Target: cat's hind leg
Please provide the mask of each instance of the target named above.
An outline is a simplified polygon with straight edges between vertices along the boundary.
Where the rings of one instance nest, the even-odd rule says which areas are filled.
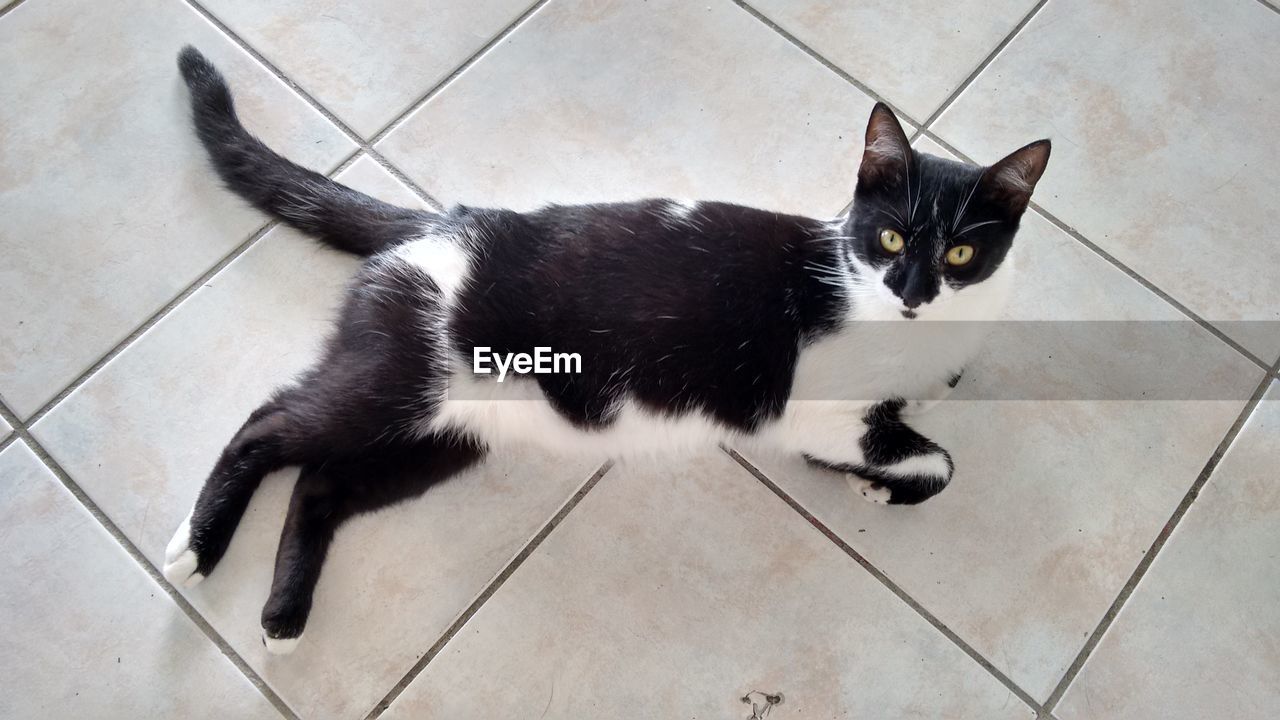
[[[950,482],[955,467],[948,452],[904,423],[901,416],[905,403],[899,399],[878,403],[867,411],[862,420],[865,428],[858,442],[858,460],[844,461],[807,454],[806,459],[812,464],[848,474],[851,486],[865,499],[876,504],[917,504],[941,492]]]
[[[295,389],[282,392],[253,412],[224,449],[204,485],[192,509],[180,526],[166,548],[163,575],[175,585],[192,587],[209,574],[221,559],[254,492],[266,474],[296,461],[298,420],[291,410]]]
[[[355,515],[372,511],[421,494],[432,484],[450,477],[476,462],[483,456],[485,450],[464,439],[433,436],[416,443],[383,448],[364,456],[305,464],[294,489],[280,541],[271,591],[262,613],[263,641],[270,652],[280,654],[291,652],[301,638],[311,607],[314,592],[327,551],[338,527]]]

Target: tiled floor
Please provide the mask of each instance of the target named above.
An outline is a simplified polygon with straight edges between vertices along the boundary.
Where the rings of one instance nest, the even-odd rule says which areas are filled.
[[[920,2],[796,0],[482,0],[476,1],[0,0],[0,506],[1,717],[606,718],[638,717],[1083,718],[1274,718],[1280,711],[1280,238],[1280,149],[1273,126],[1280,109],[1280,11],[1258,0]],[[223,442],[262,396],[311,360],[356,262],[273,225],[219,189],[191,132],[173,56],[195,43],[230,76],[247,124],[290,157],[394,202],[512,205],[662,195],[725,199],[828,216],[849,202],[866,114],[876,98],[898,107],[924,151],[987,161],[1041,135],[1054,138],[1054,156],[1018,242],[1019,279],[1010,319],[1179,321],[1187,329],[1176,358],[1197,377],[1195,400],[1100,399],[1081,379],[1040,371],[1061,400],[1001,400],[1000,388],[1040,350],[994,339],[950,401],[920,422],[957,457],[956,486],[920,508],[865,505],[837,478],[783,457],[714,453],[687,462],[618,464],[510,451],[416,501],[344,527],[324,572],[307,638],[292,657],[267,656],[256,633],[292,472],[267,479],[219,571],[193,591],[176,591],[155,572],[165,546]],[[1133,339],[1120,355],[1163,367],[1162,350]]]

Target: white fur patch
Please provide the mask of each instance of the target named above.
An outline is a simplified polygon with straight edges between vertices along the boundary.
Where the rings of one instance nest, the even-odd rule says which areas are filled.
[[[878,486],[870,481],[852,474],[846,474],[846,479],[851,488],[868,502],[879,505],[887,505],[891,498],[891,490],[883,486]]]
[[[269,653],[276,655],[286,655],[295,651],[302,637],[301,635],[293,638],[272,638],[264,632],[262,638],[264,645]]]
[[[198,558],[195,552],[190,547],[190,527],[191,515],[190,511],[178,528],[168,544],[165,553],[165,561],[162,571],[164,577],[176,586],[191,588],[204,579],[203,575],[197,572]]]
[[[391,251],[392,256],[423,271],[437,284],[443,294],[445,304],[449,303],[455,298],[468,276],[471,259],[463,238],[455,235],[441,234],[434,234],[401,244]]]
[[[890,465],[877,467],[877,471],[890,475],[900,477],[933,477],[945,480],[949,478],[950,472],[945,456],[940,453],[929,453],[931,454],[914,456]]]
[[[697,211],[699,204],[697,201],[685,200],[670,200],[666,210],[667,215],[672,218],[678,220],[686,220],[692,216]]]
[[[490,445],[526,444],[565,454],[582,453],[602,454],[617,458],[688,454],[732,440],[738,434],[698,413],[670,416],[653,413],[624,398],[619,400],[607,426],[598,430],[581,431],[550,405],[538,384],[530,378],[508,377],[504,383],[496,383],[492,376],[478,377],[470,372],[470,363],[458,359],[443,398],[438,411],[419,431],[423,433],[452,432],[468,435]]]

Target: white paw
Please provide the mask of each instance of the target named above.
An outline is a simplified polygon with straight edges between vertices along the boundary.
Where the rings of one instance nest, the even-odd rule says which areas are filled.
[[[198,564],[198,558],[194,550],[190,548],[190,528],[191,514],[189,513],[177,530],[167,546],[165,553],[165,561],[162,572],[166,579],[176,586],[191,588],[204,579],[203,575],[196,571]]]
[[[269,636],[264,629],[262,636],[262,641],[268,652],[274,655],[286,655],[292,653],[297,647],[301,639],[301,635],[291,638],[274,638]]]
[[[867,501],[879,505],[887,505],[891,497],[891,490],[886,487],[879,485],[853,474],[846,474],[846,479],[850,486]]]

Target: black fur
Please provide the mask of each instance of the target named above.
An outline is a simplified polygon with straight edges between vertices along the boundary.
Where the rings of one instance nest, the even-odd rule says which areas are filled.
[[[318,173],[302,168],[277,154],[244,129],[237,116],[231,94],[220,72],[193,47],[185,47],[179,56],[179,68],[191,92],[193,119],[197,134],[207,150],[217,172],[228,188],[261,210],[304,232],[310,233],[329,245],[362,256],[371,255],[419,232],[436,218],[433,213],[394,206],[339,184]]]
[[[948,283],[977,283],[1000,263],[1021,213],[1000,208],[1022,201],[1006,186],[1018,167],[994,179],[982,170],[913,153],[887,107],[876,106],[867,145],[901,154],[897,166],[869,153],[862,166],[853,216],[842,223],[828,223],[723,203],[702,203],[686,215],[667,199],[570,207],[552,206],[528,213],[457,206],[443,215],[390,206],[300,167],[271,151],[242,128],[223,77],[193,48],[181,52],[179,66],[190,89],[195,129],[227,187],[261,209],[339,249],[371,257],[352,283],[336,329],[317,365],[254,412],[224,450],[192,509],[189,546],[199,560],[195,571],[206,576],[220,561],[254,491],[266,473],[289,464],[303,466],[280,541],[274,583],[261,619],[268,638],[300,636],[323,560],[336,528],[348,518],[412,496],[481,459],[488,449],[466,431],[434,427],[451,360],[484,345],[496,353],[531,352],[535,347],[570,348],[582,357],[581,373],[537,375],[511,382],[535,382],[557,413],[586,433],[607,428],[622,398],[662,416],[700,413],[746,435],[782,414],[790,398],[799,354],[846,323],[852,301],[832,277],[853,255],[875,264],[896,263],[904,296],[925,303],[937,290],[926,247],[955,240],[940,224],[903,225],[909,248],[900,258],[881,257],[873,244],[888,213],[914,217],[900,201],[906,184],[970,222],[998,216],[999,222],[961,233],[979,247],[979,265],[946,277]],[[887,477],[882,468],[915,455],[945,452],[901,421],[901,400],[876,405],[844,447],[860,457],[855,464],[824,457],[821,464],[890,485],[893,503],[919,502],[940,490],[951,476],[932,478]],[[468,278],[448,304],[445,289],[417,264],[396,259],[400,244],[427,235],[466,246]],[[960,210],[963,189],[980,189],[972,210]]]
[[[877,106],[868,128],[867,145],[883,149],[879,154],[870,153],[862,164],[847,232],[850,251],[871,267],[888,267],[885,282],[911,309],[936,298],[943,282],[956,289],[988,279],[1002,263],[1011,246],[1033,187],[1049,158],[1049,141],[1043,140],[1020,149],[991,168],[982,168],[913,151],[902,129],[886,106]],[[973,260],[959,268],[940,261],[948,249],[965,243],[975,248]],[[900,233],[907,244],[901,253],[890,253],[880,244],[879,233],[887,227]],[[1025,195],[1013,186],[1025,182]]]
[[[903,400],[895,399],[875,405],[867,411],[864,420],[867,430],[859,441],[865,462],[856,464],[832,463],[809,456],[805,458],[812,464],[840,472],[852,473],[873,482],[872,488],[888,488],[891,492],[888,504],[917,504],[935,495],[946,487],[946,481],[955,467],[949,453],[908,426],[900,416],[906,404]],[[879,469],[910,458],[937,453],[944,458],[948,471],[945,479],[929,475],[893,475]]]

